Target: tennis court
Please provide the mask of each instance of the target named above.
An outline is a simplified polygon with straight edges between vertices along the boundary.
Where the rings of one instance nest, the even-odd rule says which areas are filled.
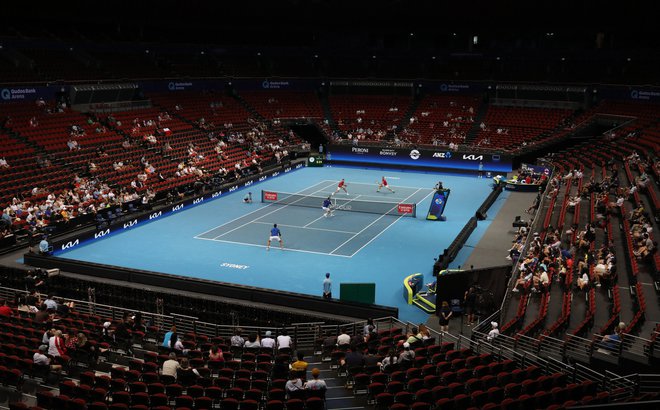
[[[322,254],[331,256],[352,257],[400,219],[412,215],[398,212],[399,204],[404,204],[414,210],[414,204],[422,201],[432,194],[432,189],[399,186],[394,193],[387,191],[375,192],[374,184],[354,183],[348,187],[350,194],[341,191],[334,195],[337,181],[325,180],[293,194],[285,194],[272,191],[262,192],[261,197],[272,195],[274,199],[264,207],[200,234],[194,238],[199,239],[261,247],[265,247],[263,232],[276,224],[283,232],[282,237],[286,250]],[[336,208],[332,216],[325,217],[320,205],[326,197],[331,197]],[[273,247],[280,246],[274,242]],[[322,234],[323,240],[318,240]]]
[[[184,276],[320,296],[325,273],[330,271],[333,282],[333,296],[339,298],[339,283],[376,283],[376,304],[399,307],[400,319],[418,322],[426,321],[427,315],[419,309],[406,305],[401,295],[402,279],[412,273],[423,272],[425,281],[431,281],[433,261],[453,240],[491,191],[491,181],[465,175],[336,166],[328,166],[321,168],[305,168],[257,183],[119,233],[114,233],[57,254],[65,258],[167,273]],[[452,191],[445,212],[447,222],[427,221],[425,217],[431,201],[430,193],[439,179]],[[338,180],[346,178],[349,196],[342,191],[334,195],[339,205],[351,205],[351,211],[336,210],[333,217],[323,219],[322,198],[335,191]],[[260,196],[262,191],[314,196],[307,204],[287,204],[288,199],[275,203],[261,203]],[[382,209],[389,210],[404,202],[417,203],[416,216],[386,215]],[[282,252],[274,242],[267,253],[265,247],[273,222],[281,228],[285,247]],[[496,205],[489,212],[489,218],[479,223],[478,232],[483,233],[498,209]],[[356,211],[369,201],[386,203],[375,207],[374,213]],[[386,190],[376,191],[381,176],[385,176],[395,193]],[[472,249],[466,246],[452,266],[461,265]],[[254,202],[249,204],[242,202],[247,190],[253,193]]]

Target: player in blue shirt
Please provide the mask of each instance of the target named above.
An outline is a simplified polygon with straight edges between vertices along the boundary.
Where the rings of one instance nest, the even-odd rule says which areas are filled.
[[[281,232],[279,228],[278,229],[277,224],[274,224],[272,229],[271,229],[269,238],[267,244],[267,252],[270,248],[271,241],[276,240],[280,243],[280,247],[283,251],[283,244]]]
[[[323,201],[322,208],[325,211],[323,217],[333,216],[332,203],[330,199],[330,197],[329,197]]]

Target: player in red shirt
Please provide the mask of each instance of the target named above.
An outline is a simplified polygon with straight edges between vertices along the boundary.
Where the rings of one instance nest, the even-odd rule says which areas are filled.
[[[346,187],[347,186],[344,179],[342,178],[339,182],[336,190],[333,194],[333,195],[340,191],[340,190],[344,190],[348,196],[348,193]]]
[[[394,193],[395,191],[390,188],[387,181],[383,175],[381,181],[378,185],[378,186],[377,192],[380,192],[380,189],[384,187],[388,189],[390,192]]]

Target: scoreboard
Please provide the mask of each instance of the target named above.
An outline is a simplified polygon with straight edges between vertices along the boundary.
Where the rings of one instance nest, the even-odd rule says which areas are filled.
[[[322,167],[324,162],[323,156],[319,155],[310,155],[307,159],[307,166],[310,167]]]

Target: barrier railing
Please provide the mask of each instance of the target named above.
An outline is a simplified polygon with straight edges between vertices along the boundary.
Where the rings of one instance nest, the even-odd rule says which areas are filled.
[[[590,359],[593,353],[593,344],[591,340],[585,339],[578,336],[571,335],[566,338],[565,343],[565,348],[564,350],[565,354],[565,358],[577,361],[584,363],[590,363]]]
[[[638,377],[637,383],[639,390],[638,394],[651,393],[656,393],[660,391],[660,374],[639,374]]]
[[[635,396],[639,393],[637,380],[639,375],[633,375],[621,376],[606,370],[604,375],[605,387],[604,385],[605,390],[610,392],[610,401],[614,401],[623,400],[627,398]]]

